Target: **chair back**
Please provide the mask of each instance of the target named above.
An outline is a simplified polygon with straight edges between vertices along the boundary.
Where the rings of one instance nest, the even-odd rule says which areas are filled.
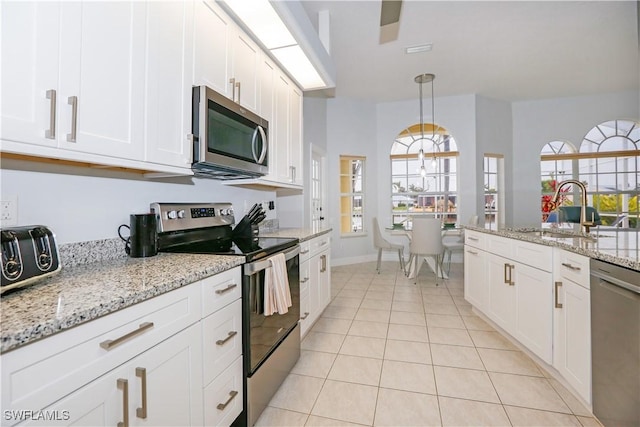
[[[377,217],[373,217],[373,239],[374,247],[377,248],[387,248],[390,246],[388,241],[387,241],[382,237],[379,226],[378,222]]]
[[[411,243],[410,244],[410,251],[412,254],[437,255],[441,254],[443,250],[442,237],[442,223],[440,219],[436,218],[424,218],[418,217],[413,219]]]

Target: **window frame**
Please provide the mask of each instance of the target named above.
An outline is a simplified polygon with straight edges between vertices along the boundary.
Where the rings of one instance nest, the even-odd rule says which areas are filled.
[[[339,203],[340,209],[339,215],[340,233],[341,237],[358,237],[367,235],[367,230],[365,217],[366,213],[365,205],[366,199],[366,156],[346,155],[339,155],[339,189],[340,199]],[[353,171],[353,162],[360,162],[361,166],[359,171]],[[358,190],[356,182],[360,181]],[[357,206],[356,200],[359,200],[359,206]],[[347,170],[344,165],[348,165]],[[359,229],[357,224],[359,221]]]

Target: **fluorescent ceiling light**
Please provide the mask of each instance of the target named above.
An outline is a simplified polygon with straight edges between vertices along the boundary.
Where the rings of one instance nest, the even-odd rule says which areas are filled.
[[[296,41],[276,12],[267,0],[226,0],[226,3],[233,11],[244,23],[261,41],[267,49],[277,48],[296,44]]]
[[[304,89],[314,89],[326,87],[325,83],[313,65],[298,45],[270,50],[275,57],[292,75]]]
[[[333,87],[335,79],[335,67],[308,18],[301,4],[295,0],[272,2],[268,0],[225,0],[224,5],[235,17],[244,28],[248,30],[297,83],[305,90]]]

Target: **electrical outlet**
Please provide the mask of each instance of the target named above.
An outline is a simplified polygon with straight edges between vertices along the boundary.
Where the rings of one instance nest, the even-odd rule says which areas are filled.
[[[13,226],[17,225],[18,221],[17,202],[17,195],[6,195],[2,194],[0,202],[0,226]]]

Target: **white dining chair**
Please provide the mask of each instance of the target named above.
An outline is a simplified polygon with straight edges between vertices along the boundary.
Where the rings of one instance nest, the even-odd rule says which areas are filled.
[[[440,219],[436,218],[422,218],[418,217],[413,219],[412,234],[410,245],[410,259],[409,264],[414,268],[413,276],[416,284],[417,284],[419,268],[421,264],[421,258],[426,257],[433,257],[435,260],[435,266],[436,284],[438,286],[439,268],[443,251],[442,234],[442,223]]]
[[[454,252],[464,252],[464,230],[460,230],[460,234],[458,239],[454,241],[448,241],[445,239],[443,239],[443,245],[444,249],[443,254],[443,266],[446,259],[446,271],[447,275],[449,274],[452,254]],[[470,218],[468,224],[471,225],[477,226],[478,222],[478,216],[475,215]]]
[[[379,275],[380,271],[382,252],[384,250],[391,250],[399,252],[398,253],[401,270],[405,271],[404,256],[403,252],[405,247],[401,244],[395,244],[390,242],[383,238],[380,230],[378,222],[377,217],[373,217],[373,239],[374,247],[378,249],[377,264],[376,270]]]

